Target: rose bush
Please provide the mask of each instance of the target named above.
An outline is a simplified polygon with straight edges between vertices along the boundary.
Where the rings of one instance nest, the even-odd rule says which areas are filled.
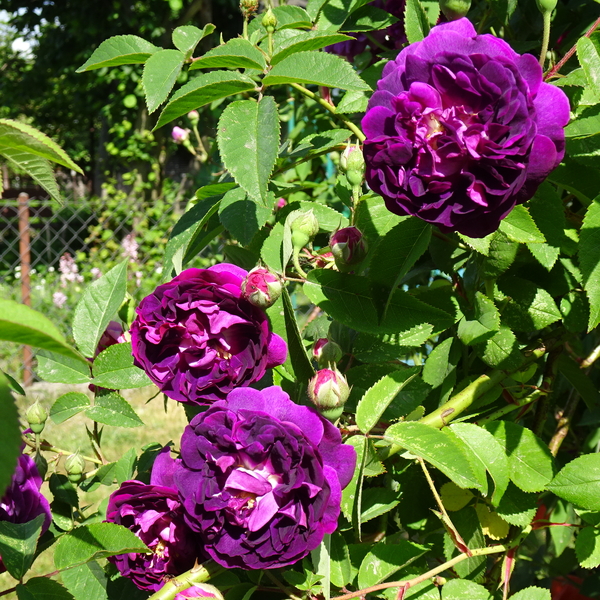
[[[131,326],[132,349],[136,365],[144,369],[152,381],[170,398],[190,404],[208,404],[224,397],[234,388],[248,385],[261,379],[267,369],[285,362],[287,351],[286,343],[278,336],[270,332],[267,317],[263,310],[253,305],[241,296],[241,285],[248,273],[235,265],[224,263],[205,269],[187,269],[168,283],[158,286],[152,294],[144,298],[137,309],[138,316]]]
[[[226,401],[214,403],[207,411],[196,416],[184,432],[181,442],[181,467],[173,475],[185,509],[187,523],[198,535],[206,552],[221,566],[250,569],[275,568],[293,564],[319,545],[324,535],[335,530],[340,511],[341,491],[350,481],[355,467],[355,449],[342,444],[339,430],[318,415],[314,409],[294,404],[280,387],[273,386],[260,391],[251,388],[237,389],[231,392]]]
[[[153,466],[150,485],[137,481],[126,481],[110,497],[107,509],[107,521],[125,526],[135,533],[151,550],[150,554],[131,553],[114,556],[109,558],[123,576],[132,580],[139,589],[157,592],[168,578],[181,574],[193,566],[197,558],[202,559],[201,549],[198,545],[196,537],[185,524],[182,507],[173,483],[173,472],[178,463],[170,459],[167,447],[157,458]]]
[[[373,190],[382,195],[389,210],[400,215],[414,215],[447,231],[457,231],[472,237],[482,237],[496,230],[500,222],[516,205],[532,197],[538,186],[559,163],[564,155],[564,127],[569,119],[569,103],[564,93],[558,88],[542,82],[542,69],[534,56],[517,54],[505,41],[490,35],[477,35],[471,23],[466,18],[434,27],[426,38],[403,49],[395,60],[386,65],[362,123],[367,138],[364,146],[367,182]]]

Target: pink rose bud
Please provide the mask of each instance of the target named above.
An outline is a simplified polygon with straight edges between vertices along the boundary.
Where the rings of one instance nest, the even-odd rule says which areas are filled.
[[[282,285],[280,279],[274,274],[267,269],[261,267],[257,267],[250,271],[241,286],[241,290],[242,296],[255,306],[265,309],[273,305],[282,293]]]
[[[363,235],[357,227],[348,227],[339,230],[332,235],[330,239],[330,245],[331,251],[335,259],[336,264],[341,271],[348,270],[348,267],[359,264],[365,257],[367,252],[367,245]]]
[[[313,350],[313,355],[320,367],[326,367],[339,361],[343,355],[341,348],[338,344],[326,338],[321,338],[314,343]]]
[[[177,143],[182,143],[188,139],[189,135],[189,131],[180,127],[176,126],[172,130],[172,136],[173,140]]]
[[[307,391],[310,399],[325,418],[333,421],[337,419],[343,411],[343,407],[349,396],[350,392],[350,388],[345,377],[336,369],[321,369],[316,374],[309,382]]]
[[[282,197],[283,198],[279,198],[275,206],[276,210],[279,210],[283,208],[287,205],[287,203],[286,199]]]
[[[349,145],[340,157],[340,169],[345,172],[348,182],[353,186],[362,185],[364,178],[366,166],[362,151],[359,146],[353,145]]]

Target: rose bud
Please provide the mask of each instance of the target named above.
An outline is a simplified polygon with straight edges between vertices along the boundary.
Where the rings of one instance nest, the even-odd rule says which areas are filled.
[[[276,204],[275,206],[275,210],[279,210],[283,208],[287,205],[287,202],[285,198],[282,197],[278,199]]]
[[[544,15],[552,12],[556,8],[557,4],[557,0],[536,0],[537,5],[540,12]]]
[[[262,18],[262,24],[265,28],[268,33],[272,33],[274,32],[278,22],[273,11],[270,6],[264,14]]]
[[[267,269],[260,267],[256,267],[248,273],[241,286],[242,296],[255,306],[265,309],[273,305],[280,296],[283,288],[280,279]]]
[[[33,433],[39,434],[43,431],[48,414],[45,408],[37,401],[32,405],[30,406],[26,412],[26,419]]]
[[[245,19],[247,19],[257,12],[259,5],[259,0],[240,0],[240,9]]]
[[[350,388],[345,377],[336,369],[320,369],[309,382],[307,392],[310,399],[324,416],[330,420],[337,420],[343,411],[343,407],[349,396],[350,392]]]
[[[362,234],[358,228],[354,227],[348,227],[339,230],[332,235],[330,239],[330,247],[336,263],[340,271],[348,270],[348,268],[358,264],[365,258],[367,251],[367,245]]]
[[[292,237],[292,244],[294,248],[299,250],[307,245],[315,236],[319,230],[319,223],[312,210],[306,211],[294,211],[288,216]]]
[[[180,127],[174,126],[171,133],[173,140],[177,143],[182,143],[189,138],[189,131]]]
[[[320,367],[327,367],[340,361],[343,355],[341,348],[337,343],[332,341],[327,338],[321,338],[314,343],[313,350],[313,355]]]
[[[190,121],[192,125],[192,126],[196,126],[198,124],[199,120],[199,114],[197,110],[190,110],[192,111],[188,112],[187,117]]]
[[[181,591],[176,594],[174,600],[185,600],[189,598],[205,598],[223,600],[223,596],[219,590],[213,586],[208,584],[196,584]]]
[[[349,145],[343,153],[340,159],[340,167],[346,174],[347,179],[351,186],[357,186],[362,185],[365,173],[365,163],[362,151],[359,146],[355,146]]]
[[[77,451],[76,453],[69,455],[65,460],[64,467],[68,478],[70,482],[77,483],[83,478],[83,476],[85,469],[85,461]]]
[[[444,15],[449,21],[453,21],[465,17],[469,10],[471,5],[471,0],[440,0],[440,8]]]

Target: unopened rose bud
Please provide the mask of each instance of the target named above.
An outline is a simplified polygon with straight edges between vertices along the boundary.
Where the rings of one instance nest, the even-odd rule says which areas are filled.
[[[357,146],[348,146],[340,158],[340,166],[346,173],[347,179],[351,186],[355,186],[362,185],[366,168],[362,150]]]
[[[550,13],[556,8],[557,4],[557,0],[536,0],[537,5],[539,10],[542,14]]]
[[[269,34],[274,32],[278,22],[273,10],[269,6],[269,8],[264,14],[262,18],[262,24]]]
[[[267,269],[261,267],[257,267],[250,271],[241,286],[242,296],[255,306],[265,309],[273,305],[282,293],[282,285],[280,279]]]
[[[339,230],[332,235],[330,239],[330,247],[336,263],[340,271],[348,270],[348,268],[358,264],[364,259],[367,253],[367,244],[362,234],[358,228],[354,227],[348,227]]]
[[[174,600],[186,600],[189,598],[202,598],[222,600],[224,599],[220,591],[215,587],[209,584],[196,584],[188,588],[187,588],[176,594]]]
[[[69,480],[74,483],[78,483],[82,478],[85,471],[85,461],[77,451],[76,453],[68,456],[65,460],[64,466]]]
[[[37,401],[32,405],[30,406],[26,412],[26,418],[31,429],[34,433],[38,434],[42,432],[44,428],[48,415],[46,409]]]
[[[190,110],[192,111],[188,112],[187,117],[190,121],[192,125],[192,126],[196,126],[198,124],[199,120],[199,114],[197,110]]]
[[[279,198],[275,206],[275,210],[279,210],[283,208],[287,205],[287,203],[286,199],[282,197],[283,198]]]
[[[250,17],[257,12],[259,5],[259,0],[240,0],[240,9],[243,15],[246,19]]]
[[[345,377],[336,369],[320,369],[310,381],[308,385],[308,396],[325,418],[334,421],[342,414],[344,405],[348,398],[350,393],[350,388]]]
[[[313,355],[320,367],[327,367],[330,365],[334,365],[341,360],[343,353],[340,347],[337,343],[332,341],[327,338],[321,338],[313,345]]]
[[[439,0],[440,8],[444,15],[450,22],[465,17],[469,10],[471,5],[471,0]],[[554,0],[554,4],[556,5],[556,0]],[[540,1],[538,0],[538,6]]]
[[[303,248],[312,240],[319,230],[319,223],[312,210],[306,212],[300,211],[293,211],[290,215],[290,227],[292,235],[292,244],[294,248]]]
[[[189,131],[180,127],[174,126],[171,133],[173,140],[177,143],[182,143],[186,141],[189,137]]]

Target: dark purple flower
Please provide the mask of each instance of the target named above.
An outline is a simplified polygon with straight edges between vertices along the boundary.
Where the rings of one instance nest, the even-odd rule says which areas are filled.
[[[426,38],[403,49],[395,60],[387,64],[361,124],[367,137],[364,146],[367,182],[372,189],[382,195],[389,210],[400,215],[414,215],[447,231],[457,231],[472,237],[482,237],[496,230],[500,222],[516,204],[527,200],[564,155],[564,128],[569,118],[569,101],[559,88],[542,82],[542,70],[534,56],[516,54],[506,42],[491,35],[478,35],[469,21],[464,18],[434,27]]]
[[[211,585],[203,584],[197,584],[187,588],[176,594],[174,600],[186,600],[189,598],[209,598],[223,600],[223,596],[218,589]]]
[[[324,535],[335,530],[340,510],[341,492],[353,475],[356,457],[353,447],[342,445],[340,432],[311,408],[294,404],[280,387],[273,386],[260,391],[250,388],[237,389],[230,393],[226,401],[214,403],[207,411],[196,416],[185,430],[181,442],[182,469],[176,472],[175,479],[186,513],[187,523],[199,534],[206,552],[221,566],[256,569],[281,567],[295,563],[319,545]]]
[[[46,531],[50,525],[52,518],[49,503],[40,491],[43,482],[34,461],[29,455],[21,454],[18,458],[17,464],[11,482],[0,501],[0,521],[6,521],[17,524],[26,523],[40,515],[44,515],[44,521],[42,527],[42,533]],[[0,557],[0,573],[6,571]]]
[[[180,575],[194,566],[197,557],[201,557],[195,534],[189,529],[184,520],[182,507],[173,483],[173,472],[178,466],[178,462],[171,459],[167,447],[156,459],[152,470],[151,483],[147,484],[137,481],[126,481],[110,497],[107,509],[107,521],[125,526],[138,536],[151,550],[151,554],[133,553],[114,556],[108,559],[115,564],[121,575],[132,580],[138,588],[150,591],[157,591],[172,576]]]
[[[168,397],[183,402],[202,405],[224,398],[233,388],[247,386],[261,379],[267,369],[285,362],[288,347],[280,337],[270,332],[266,313],[241,297],[241,284],[248,273],[239,267],[224,263],[205,269],[187,269],[168,283],[161,285],[150,295],[144,298],[137,309],[138,315],[131,328],[132,346],[135,362]]]

